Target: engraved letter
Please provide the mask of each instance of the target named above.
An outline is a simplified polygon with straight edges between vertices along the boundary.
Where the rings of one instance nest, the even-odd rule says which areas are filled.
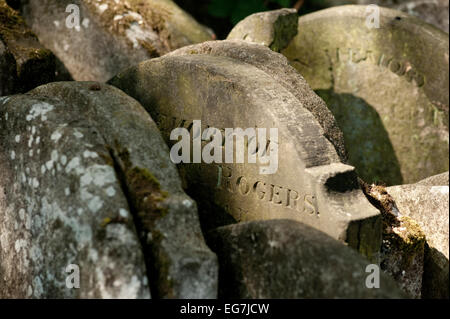
[[[177,164],[184,163],[190,163],[190,134],[188,130],[184,128],[175,128],[171,133],[170,140],[178,140],[180,136],[182,140],[172,146],[170,153],[170,157],[173,163]],[[179,154],[181,149],[181,155]]]
[[[380,27],[380,10],[379,6],[375,5],[370,5],[366,7],[366,15],[367,13],[366,24],[367,28],[372,29],[376,28],[377,29],[381,28]]]

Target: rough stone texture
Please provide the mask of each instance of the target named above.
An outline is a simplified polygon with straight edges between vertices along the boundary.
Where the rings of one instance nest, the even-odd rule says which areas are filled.
[[[396,9],[418,17],[448,33],[449,33],[449,0],[326,0],[322,2],[324,6],[332,6],[348,4],[376,4]]]
[[[54,81],[55,77],[55,56],[41,45],[36,37],[28,28],[23,20],[18,13],[9,7],[4,0],[0,0],[0,96],[22,92],[25,92],[39,85]]]
[[[17,75],[15,62],[14,58],[7,49],[0,38],[0,96],[12,94],[14,93],[14,87],[16,83],[17,79]]]
[[[21,11],[26,21],[37,35],[42,43],[56,54],[67,68],[75,80],[85,80],[106,81],[123,69],[147,59],[162,55],[174,49],[187,45],[213,39],[213,32],[200,25],[191,17],[170,0],[119,0],[105,0],[100,2],[95,0],[22,0],[21,5]],[[70,4],[78,5],[80,9],[80,27],[71,29],[66,27],[66,20],[72,12],[66,12],[66,7]]]
[[[383,242],[381,250],[380,262],[382,270],[389,274],[409,296],[417,299],[421,297],[422,283],[422,279],[424,272],[424,263],[425,235],[420,226],[416,221],[409,217],[401,215],[394,199],[387,191],[386,187],[374,184],[370,185],[360,180],[364,192],[371,203],[380,210],[383,220]]]
[[[343,132],[349,156],[349,162],[356,167],[359,175],[369,183],[380,181],[390,185],[416,182],[426,177],[448,170],[449,160],[448,108],[449,102],[449,42],[448,35],[414,17],[391,9],[381,8],[380,29],[366,27],[366,6],[342,6],[299,17],[299,32],[286,50],[282,51],[312,87],[327,103]]]
[[[116,88],[92,82],[60,82],[39,87],[27,94],[2,98],[0,110],[0,200],[1,232],[0,279],[0,295],[7,297],[87,297],[105,298],[112,297],[146,298],[150,296],[149,287],[154,298],[213,298],[217,296],[217,258],[206,246],[202,237],[194,202],[183,193],[175,166],[170,162],[168,151],[155,124],[138,103]],[[69,264],[79,264],[81,273],[81,289],[66,290],[64,268]]]
[[[202,130],[209,126],[222,130],[226,128],[278,128],[278,171],[274,174],[261,175],[259,169],[264,167],[263,163],[225,164],[186,164],[178,166],[187,191],[199,204],[200,218],[204,231],[220,226],[241,221],[264,219],[295,219],[319,229],[340,240],[345,241],[365,255],[374,258],[381,244],[381,219],[378,211],[370,205],[359,187],[353,167],[343,164],[333,146],[324,136],[322,128],[312,114],[302,106],[297,97],[266,72],[252,65],[228,57],[204,55],[186,55],[182,56],[168,56],[144,62],[121,73],[110,82],[141,102],[157,123],[167,143],[174,144],[169,138],[173,128],[184,127],[192,131],[194,120],[202,120]],[[274,147],[271,141],[267,148]]]
[[[304,78],[292,67],[283,55],[275,53],[265,46],[238,40],[227,40],[225,41],[210,41],[199,44],[184,47],[167,54],[167,56],[178,56],[192,54],[205,54],[232,58],[252,65],[267,73],[286,89],[295,96],[302,105],[313,114],[316,119],[323,128],[325,137],[333,144],[342,162],[347,162],[347,155],[344,143],[344,138],[342,132],[339,128],[333,115],[329,110],[323,100],[311,90]]]
[[[249,16],[237,24],[226,38],[230,40],[243,40],[260,44],[268,47],[274,51],[279,52],[287,47],[291,40],[298,33],[298,15],[296,9],[283,9],[279,10],[257,13]]]
[[[430,186],[449,186],[449,172],[447,171],[448,172],[444,173],[438,175],[432,176],[421,181],[417,183],[417,185]]]
[[[391,279],[380,271],[380,289],[369,289],[366,285],[367,277],[371,274],[365,269],[371,263],[351,249],[323,233],[300,223],[289,220],[272,220],[270,221],[256,221],[221,227],[211,232],[208,236],[208,243],[218,256],[220,265],[219,284],[219,298],[268,298],[281,298],[285,299],[304,298],[401,298],[406,297]]]
[[[397,223],[383,233],[383,243],[381,251],[381,268],[397,282],[400,288],[406,292],[410,296],[417,299],[421,298],[421,292],[423,283],[424,263],[425,235],[416,221],[406,216],[397,217]]]
[[[449,298],[449,187],[440,185],[436,186],[425,186],[416,184],[414,185],[404,185],[391,187],[387,188],[388,193],[394,198],[399,210],[402,215],[408,216],[416,220],[426,235],[427,244],[425,254],[425,260],[422,295],[423,298]]]

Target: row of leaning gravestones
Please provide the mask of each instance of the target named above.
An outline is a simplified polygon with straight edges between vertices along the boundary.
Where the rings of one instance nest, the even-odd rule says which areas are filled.
[[[448,145],[448,76],[449,35],[411,15],[381,7],[379,28],[367,28],[367,6],[342,6],[302,16],[288,9],[252,15],[237,25],[225,41],[213,41],[214,34],[168,0],[127,1],[57,0],[0,1],[0,225],[0,297],[64,298],[449,298]],[[256,152],[257,163],[227,161],[227,128],[260,129],[278,129]],[[173,164],[173,147],[180,145],[171,135],[176,128],[184,128],[192,142],[194,163]],[[206,150],[216,161],[210,164],[194,158]],[[249,150],[250,138],[243,144]]]

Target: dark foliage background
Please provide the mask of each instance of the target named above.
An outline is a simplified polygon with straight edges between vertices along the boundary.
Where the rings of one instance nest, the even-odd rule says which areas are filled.
[[[224,39],[232,29],[234,25],[249,15],[258,12],[278,9],[286,7],[300,7],[299,14],[304,14],[322,8],[321,0],[245,0],[174,0],[177,4],[192,15],[198,21],[214,30],[218,39]]]

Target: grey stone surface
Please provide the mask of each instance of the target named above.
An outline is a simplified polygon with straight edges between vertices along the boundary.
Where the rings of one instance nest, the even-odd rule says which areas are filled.
[[[174,49],[187,45],[213,39],[213,33],[208,29],[202,26],[170,0],[148,0],[144,1],[134,0],[105,0],[101,2],[94,0],[27,0],[21,2],[21,12],[27,22],[43,44],[54,52],[67,68],[75,80],[106,81],[123,69],[147,59],[162,55]],[[71,21],[71,11],[66,12],[66,7],[70,4],[79,6],[80,15],[80,24],[78,28],[67,28],[66,23],[67,18]]]
[[[229,57],[205,55],[186,55],[182,56],[168,56],[144,62],[121,73],[109,82],[141,102],[160,128],[167,143],[173,145],[176,141],[170,141],[170,134],[173,129],[184,126],[192,131],[194,120],[201,120],[203,129],[209,126],[222,130],[226,128],[278,128],[278,171],[274,174],[261,175],[259,169],[264,167],[263,163],[223,164],[184,164],[179,166],[187,191],[199,204],[200,218],[204,231],[219,226],[242,221],[285,218],[298,220],[319,229],[340,240],[345,241],[365,255],[371,258],[375,256],[381,244],[381,224],[379,212],[369,204],[359,187],[353,167],[343,164],[333,146],[325,137],[322,128],[312,114],[300,103],[298,98],[269,74],[250,64]],[[312,95],[305,85],[303,96]]]
[[[45,297],[146,298],[150,296],[158,298],[213,298],[217,296],[217,258],[207,247],[202,237],[195,204],[182,190],[180,180],[175,167],[170,161],[167,149],[154,122],[137,102],[116,88],[92,82],[60,82],[39,87],[27,94],[2,98],[0,109],[0,197],[1,234],[0,267],[0,295],[7,297]],[[65,267],[69,264],[79,264],[81,273],[81,289],[65,290]]]
[[[285,299],[300,298],[406,298],[405,294],[401,292],[392,279],[380,272],[380,289],[367,289],[366,281],[372,270],[368,267],[371,263],[341,243],[321,232],[311,228],[301,223],[290,220],[272,220],[270,221],[256,221],[221,227],[211,232],[208,236],[208,243],[218,256],[220,264],[219,297],[224,298],[256,298],[281,298]]]
[[[256,13],[247,17],[236,25],[227,37],[230,40],[243,40],[263,45],[269,47],[274,51],[278,52],[286,48],[292,38],[298,33],[298,15],[296,9],[286,9]]]
[[[429,177],[417,183],[418,185],[429,186],[449,186],[449,172],[447,171],[448,172],[444,173]]]
[[[335,6],[347,4],[375,4],[388,7],[399,10],[412,15],[416,16],[448,33],[449,33],[449,0],[326,0],[322,2],[324,6]]]
[[[167,54],[167,56],[178,56],[192,54],[205,54],[232,58],[252,65],[270,75],[277,82],[294,95],[303,106],[305,108],[313,114],[315,118],[323,128],[325,137],[333,144],[342,162],[347,162],[347,153],[345,149],[343,133],[339,128],[333,115],[329,110],[323,100],[311,90],[308,84],[302,76],[292,67],[284,56],[276,53],[264,46],[239,40],[226,40],[224,41],[210,41],[199,44],[184,47]]]
[[[449,78],[448,66],[449,46],[448,35],[416,18],[395,10],[381,8],[380,28],[368,28],[366,24],[366,6],[343,6],[320,11],[300,17],[298,34],[283,52],[317,93],[323,98],[333,113],[344,134],[350,163],[356,167],[359,175],[369,183],[379,181],[392,185],[416,182],[428,176],[448,170],[449,160],[448,154],[449,146],[448,130]]]
[[[388,274],[398,283],[399,287],[411,297],[417,299],[421,297],[421,294],[424,270],[424,260],[426,240],[426,235],[417,222],[413,218],[401,215],[394,198],[388,192],[386,187],[374,184],[370,185],[360,180],[364,192],[371,203],[380,210],[383,221],[383,240],[379,262],[383,271]]]
[[[390,187],[386,190],[393,197],[401,214],[412,218],[418,222],[425,234],[427,243],[425,254],[425,264],[422,294],[424,298],[449,298],[449,187],[440,185],[436,186],[426,186],[416,184],[412,185],[405,185]]]
[[[18,13],[9,7],[4,0],[0,0],[0,96],[25,92],[35,87],[55,80],[56,60],[54,55],[40,44],[37,38],[25,24],[25,23]]]

